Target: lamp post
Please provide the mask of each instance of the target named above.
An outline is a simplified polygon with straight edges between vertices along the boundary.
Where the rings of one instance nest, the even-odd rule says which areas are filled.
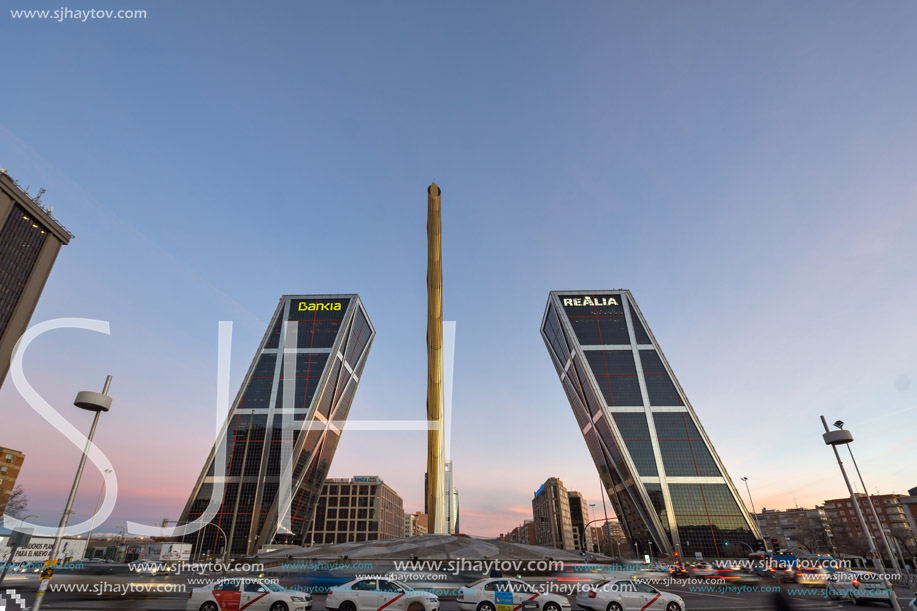
[[[105,469],[103,472],[103,480],[98,497],[96,506],[93,515],[89,532],[87,538],[87,545],[84,551],[84,560],[89,549],[94,528],[94,524],[95,518],[101,503],[102,497],[105,487],[107,474],[112,473],[112,469]]]
[[[60,549],[62,537],[67,525],[86,461],[98,423],[101,413],[109,411],[113,399],[107,394],[113,377],[108,375],[102,393],[91,391],[80,391],[73,402],[76,407],[95,413],[85,449],[84,448],[69,496],[63,512],[51,552],[45,566],[46,578],[44,572],[34,602],[33,611],[39,611],[46,590],[53,574],[53,567],[56,563],[56,557]]]
[[[224,530],[220,526],[215,523],[211,522],[210,524],[217,528],[224,538],[223,567],[223,573],[225,574],[226,570],[226,566],[228,563],[228,557],[229,549],[228,538]]]
[[[752,507],[754,521],[764,546],[764,551],[769,552],[765,535],[761,528],[760,524],[757,517],[756,511],[748,482],[748,477],[741,477],[742,480],[745,484],[750,503]]]
[[[832,446],[835,456],[849,492],[858,521],[863,525],[863,531],[866,538],[876,566],[881,574],[887,573],[883,562],[875,544],[868,526],[864,518],[855,494],[840,457],[837,446],[851,443],[853,439],[852,433],[843,429],[843,422],[839,421],[835,423],[839,430],[830,432],[825,416],[820,417],[826,432],[823,436],[824,444]],[[890,593],[890,601],[895,611],[901,611],[893,586]]]
[[[875,507],[854,457],[852,451],[850,444],[848,442],[847,448],[862,486],[873,517],[887,553],[888,553],[896,573],[900,576],[903,573],[895,555],[892,550],[876,511]],[[838,419],[833,425],[839,429],[843,429],[844,423]],[[866,523],[863,528],[867,528]]]

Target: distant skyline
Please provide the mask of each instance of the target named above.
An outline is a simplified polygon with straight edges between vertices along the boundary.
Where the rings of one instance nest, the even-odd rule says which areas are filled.
[[[905,493],[917,484],[917,328],[914,324],[917,203],[917,84],[913,70],[915,5],[907,3],[760,4],[490,3],[435,4],[293,3],[262,8],[234,2],[149,5],[146,20],[69,22],[3,19],[6,82],[16,84],[0,115],[0,166],[42,198],[76,237],[60,253],[31,324],[66,316],[111,321],[111,335],[65,330],[38,338],[24,359],[31,384],[82,432],[90,417],[71,405],[77,390],[98,390],[112,373],[113,410],[102,417],[96,440],[118,472],[119,501],[103,531],[129,520],[151,523],[177,518],[214,441],[217,325],[234,321],[231,391],[233,398],[281,294],[359,293],[378,332],[349,418],[361,420],[423,420],[426,394],[426,188],[434,179],[442,189],[444,320],[456,322],[451,447],[465,533],[496,536],[531,517],[532,492],[553,475],[601,509],[599,480],[538,332],[549,290],[630,289],[744,500],[747,475],[757,510],[813,505],[846,493],[833,454],[822,442],[819,415],[844,420],[855,437],[854,451],[870,491]],[[80,452],[30,410],[7,377],[0,392],[0,444],[26,452],[20,480],[45,525],[58,521]],[[344,431],[329,476],[379,475],[404,498],[407,513],[423,509],[424,431]],[[92,514],[102,477],[88,468],[76,505],[77,518]],[[30,0],[28,8],[58,8],[43,0]]]

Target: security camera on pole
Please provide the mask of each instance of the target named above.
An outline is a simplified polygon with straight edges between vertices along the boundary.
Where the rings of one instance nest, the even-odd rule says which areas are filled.
[[[45,563],[32,611],[39,611],[43,597],[54,572],[54,567],[57,562],[56,557],[59,552],[62,538],[67,525],[86,461],[101,413],[109,411],[113,399],[107,394],[113,377],[109,375],[106,380],[102,393],[91,391],[82,391],[77,394],[74,405],[82,409],[95,412],[93,420],[85,449],[81,457],[74,481],[61,519],[49,559]]]
[[[837,446],[852,443],[853,437],[849,431],[842,429],[831,432],[824,416],[820,416],[826,432],[823,436],[824,441],[826,445],[831,445],[848,489],[858,521],[863,525],[863,530],[872,554],[875,568],[885,576],[886,572],[884,564],[873,539],[871,533],[862,513],[854,491],[840,457]],[[901,611],[893,586],[891,588],[890,601],[895,611]],[[844,424],[839,421],[840,427]]]

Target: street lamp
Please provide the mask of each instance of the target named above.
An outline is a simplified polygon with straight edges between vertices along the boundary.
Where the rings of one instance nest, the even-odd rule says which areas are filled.
[[[899,565],[896,557],[887,538],[870,495],[863,479],[862,475],[854,458],[850,444],[848,442],[847,448],[864,491],[869,506],[874,520],[881,536],[884,546],[898,575],[902,575],[902,569]],[[843,429],[844,423],[838,419],[833,425],[839,429]]]
[[[89,549],[94,528],[94,522],[100,506],[104,489],[105,489],[106,479],[107,475],[113,472],[112,468],[103,470],[103,480],[98,497],[96,506],[93,515],[89,532],[87,538],[87,543],[86,548],[84,551],[84,560]]]
[[[219,530],[219,532],[223,534],[224,540],[223,567],[223,572],[225,575],[226,568],[227,563],[228,565],[228,557],[229,551],[228,538],[224,530],[220,526],[213,522],[209,523]]]
[[[56,557],[59,551],[63,534],[66,528],[87,458],[101,413],[109,411],[113,399],[107,394],[113,377],[108,375],[102,393],[91,391],[80,391],[73,402],[76,407],[95,413],[87,440],[87,444],[82,454],[70,493],[62,515],[50,556],[45,568],[53,573],[53,567],[56,563]],[[34,603],[33,611],[39,611],[43,597],[50,581],[50,574],[48,579],[41,579]]]
[[[766,538],[764,534],[758,521],[756,511],[748,482],[748,477],[741,477],[742,481],[745,483],[750,503],[752,507],[754,521],[764,546],[764,551],[768,552]]]
[[[831,445],[849,492],[858,521],[863,527],[863,531],[865,535],[876,566],[880,573],[886,574],[884,564],[878,551],[867,523],[864,518],[855,494],[840,457],[837,446],[849,444],[854,440],[850,432],[841,428],[845,424],[841,421],[837,421],[833,424],[840,430],[830,431],[825,416],[820,417],[826,432],[822,435],[826,445]],[[893,586],[890,595],[890,601],[895,611],[901,611]]]

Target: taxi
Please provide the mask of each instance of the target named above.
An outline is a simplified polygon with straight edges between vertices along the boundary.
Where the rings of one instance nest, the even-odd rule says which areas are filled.
[[[289,590],[267,580],[251,578],[227,578],[191,591],[186,607],[186,611],[309,611],[313,608],[310,593]]]
[[[535,609],[543,611],[568,611],[572,608],[566,597],[555,594],[537,592],[531,585],[520,580],[501,578],[490,578],[476,581],[461,588],[456,601],[461,611],[515,611]]]
[[[604,580],[597,582],[578,592],[576,599],[576,605],[588,611],[685,611],[686,607],[683,599],[674,594],[661,591],[650,585],[636,580]]]
[[[359,578],[329,589],[325,604],[326,609],[333,611],[411,611],[439,611],[440,604],[437,596],[423,590],[415,589],[397,580],[382,576]]]

